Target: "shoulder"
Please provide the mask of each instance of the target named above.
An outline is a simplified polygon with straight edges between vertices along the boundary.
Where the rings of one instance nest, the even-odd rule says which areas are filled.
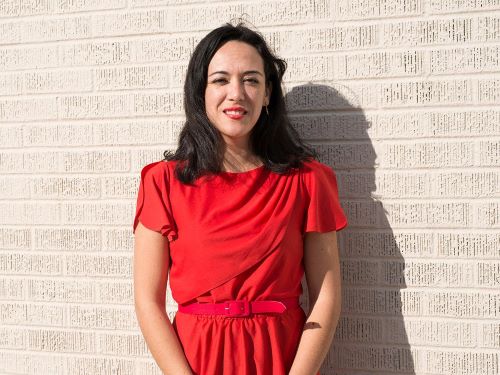
[[[315,159],[311,159],[302,162],[303,166],[301,169],[302,171],[302,175],[306,177],[315,177],[319,175],[330,174],[334,174],[333,169],[329,166]]]
[[[175,165],[176,161],[159,160],[161,161],[156,161],[148,164],[142,167],[141,174],[141,178],[158,179],[164,177],[168,177],[172,172]]]

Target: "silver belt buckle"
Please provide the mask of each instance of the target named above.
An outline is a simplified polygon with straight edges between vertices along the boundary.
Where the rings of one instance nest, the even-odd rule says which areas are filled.
[[[251,313],[250,302],[246,300],[234,300],[232,301],[227,301],[226,300],[224,310],[225,308],[225,315],[228,316],[234,316],[238,317],[249,316]]]

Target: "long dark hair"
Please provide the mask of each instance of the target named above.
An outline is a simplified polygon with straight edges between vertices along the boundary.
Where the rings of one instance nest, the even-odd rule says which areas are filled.
[[[211,124],[206,113],[204,92],[206,88],[209,63],[216,52],[225,43],[232,40],[244,42],[256,48],[263,60],[267,86],[272,85],[270,101],[268,107],[269,115],[263,110],[250,134],[250,146],[253,153],[261,158],[266,168],[277,173],[287,173],[292,168],[302,167],[302,161],[311,158],[317,158],[317,152],[305,144],[291,124],[287,114],[281,84],[287,65],[285,61],[275,56],[270,50],[261,34],[246,27],[240,21],[235,27],[229,23],[213,30],[202,39],[196,47],[189,61],[184,87],[184,107],[186,120],[180,133],[178,147],[175,153],[169,150],[164,151],[164,160],[178,160],[175,172],[177,178],[184,183],[191,183],[197,178],[205,174],[220,173],[225,151],[225,142],[218,129]]]

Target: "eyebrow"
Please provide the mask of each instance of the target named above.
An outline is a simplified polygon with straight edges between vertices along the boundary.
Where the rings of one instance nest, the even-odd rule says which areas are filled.
[[[264,75],[260,72],[256,70],[251,70],[243,72],[243,74],[258,74],[262,76]],[[228,72],[226,71],[218,71],[211,73],[209,76],[219,73],[224,74],[228,74]]]

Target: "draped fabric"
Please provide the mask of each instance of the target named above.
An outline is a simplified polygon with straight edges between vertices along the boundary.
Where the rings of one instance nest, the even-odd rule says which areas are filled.
[[[152,163],[144,167],[141,174],[134,225],[134,232],[139,220],[145,226],[168,237],[170,253],[170,287],[174,300],[179,304],[194,302],[219,302],[236,299],[259,300],[299,297],[302,293],[301,280],[304,273],[303,262],[303,237],[306,232],[325,232],[342,229],[347,226],[347,219],[340,204],[336,176],[331,168],[315,160],[304,162],[303,167],[282,175],[269,171],[263,166],[244,172],[225,172],[201,177],[191,185],[184,185],[174,177],[175,161],[161,161]],[[193,371],[197,374],[285,375],[292,364],[305,320],[305,314],[302,308],[288,310],[282,314],[262,314],[243,317],[199,316],[177,312],[174,322],[174,327]]]

